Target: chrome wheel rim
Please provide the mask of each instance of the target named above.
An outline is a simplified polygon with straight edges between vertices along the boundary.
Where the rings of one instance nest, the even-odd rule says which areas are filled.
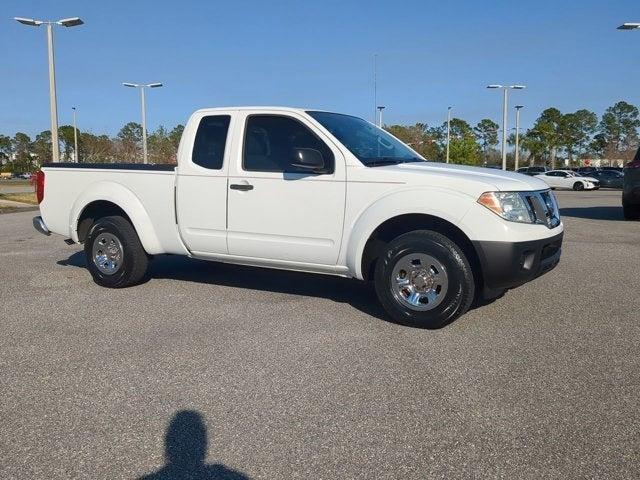
[[[392,270],[390,283],[392,295],[399,303],[413,310],[420,311],[426,311],[436,308],[443,300],[448,290],[448,276],[444,265],[432,256],[421,253],[413,253],[404,256],[398,260]]]
[[[123,248],[119,239],[113,234],[104,232],[99,234],[93,242],[92,251],[92,257],[94,264],[102,274],[113,275],[121,268],[123,260]]]

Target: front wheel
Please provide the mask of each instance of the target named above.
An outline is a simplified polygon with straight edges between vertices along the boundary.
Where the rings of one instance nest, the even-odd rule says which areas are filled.
[[[444,326],[466,312],[473,301],[475,288],[474,279],[470,264],[461,248],[444,235],[430,230],[418,230],[401,235],[390,243],[386,252],[376,263],[375,276],[375,287],[378,298],[387,312],[396,322],[407,325],[432,329]]]
[[[134,228],[128,220],[119,216],[108,216],[97,220],[92,227],[87,236],[84,247],[87,260],[87,266],[95,282],[99,285],[111,288],[120,288],[138,284],[144,277],[148,269],[149,258],[142,245]]]
[[[573,190],[577,191],[581,191],[585,188],[583,183],[581,182],[576,182],[573,186]]]

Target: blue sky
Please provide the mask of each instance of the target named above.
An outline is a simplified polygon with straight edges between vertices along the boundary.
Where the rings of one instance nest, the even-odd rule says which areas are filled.
[[[126,121],[140,121],[138,92],[121,86],[121,82],[163,82],[165,87],[148,92],[148,120],[150,129],[184,123],[194,109],[210,106],[241,105],[283,105],[321,108],[373,118],[373,54],[378,54],[378,100],[386,106],[385,123],[443,122],[448,104],[454,106],[454,114],[474,123],[485,117],[501,121],[500,93],[483,88],[487,83],[523,83],[528,89],[513,94],[511,104],[523,103],[522,125],[528,128],[543,108],[553,105],[566,112],[586,107],[599,113],[620,98],[640,105],[640,31],[620,32],[614,28],[625,21],[640,21],[640,4],[637,0],[493,1],[261,1],[150,1],[2,0],[0,7],[0,50],[3,66],[0,76],[0,133],[13,135],[17,130],[33,134],[49,128],[46,45],[44,28],[25,27],[10,19],[15,16],[55,19],[73,16],[84,18],[85,26],[55,29],[56,59],[60,124],[71,123],[71,106],[77,106],[79,129],[115,134]]]

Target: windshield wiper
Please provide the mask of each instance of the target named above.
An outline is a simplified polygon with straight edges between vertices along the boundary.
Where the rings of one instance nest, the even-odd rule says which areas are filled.
[[[420,162],[425,161],[416,157],[410,158],[404,158],[382,157],[374,159],[369,163],[367,163],[367,166],[372,167],[379,166],[394,165],[404,163]]]

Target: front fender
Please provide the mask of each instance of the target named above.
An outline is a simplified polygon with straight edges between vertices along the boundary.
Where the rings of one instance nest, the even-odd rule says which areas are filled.
[[[358,279],[363,279],[362,264],[362,259],[366,243],[376,229],[386,221],[398,216],[409,214],[424,214],[438,217],[455,225],[468,235],[460,221],[469,210],[473,203],[471,197],[459,192],[446,189],[434,188],[427,189],[418,187],[391,193],[377,200],[364,209],[351,226],[346,250],[346,264],[350,273]]]
[[[69,219],[69,229],[71,240],[79,242],[77,229],[79,217],[86,206],[95,201],[108,201],[120,207],[129,217],[147,254],[159,254],[164,253],[155,230],[148,214],[141,201],[132,191],[119,183],[108,181],[102,181],[90,185],[78,196],[73,205]]]

